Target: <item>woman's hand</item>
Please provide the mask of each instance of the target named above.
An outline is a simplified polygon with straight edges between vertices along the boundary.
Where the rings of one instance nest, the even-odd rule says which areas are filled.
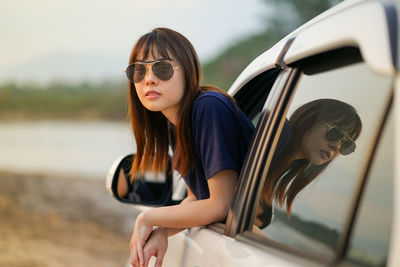
[[[157,228],[155,229],[154,229],[146,243],[144,249],[144,266],[147,267],[150,259],[153,255],[154,256],[156,257],[155,267],[161,267],[165,253],[166,253],[168,245],[168,233],[166,229],[162,228]]]
[[[136,220],[134,229],[132,237],[130,242],[131,254],[131,262],[132,266],[144,266],[144,255],[143,251],[145,244],[151,233],[153,229],[153,226],[147,223],[146,222],[144,218],[144,212],[142,212],[137,218]]]

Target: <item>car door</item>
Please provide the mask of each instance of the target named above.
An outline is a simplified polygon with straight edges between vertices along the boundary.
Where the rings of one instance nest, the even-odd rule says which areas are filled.
[[[233,224],[236,228],[243,227],[243,231],[235,236],[237,240],[260,247],[281,249],[291,256],[296,255],[309,259],[315,263],[330,264],[338,262],[346,253],[360,200],[369,172],[372,157],[376,149],[376,144],[391,106],[392,96],[392,76],[376,75],[363,61],[315,73],[307,74],[310,67],[312,70],[314,62],[308,61],[289,71],[288,77],[297,77],[296,86],[288,86],[286,94],[282,92],[280,105],[276,105],[273,111],[265,112],[260,125],[268,125],[272,132],[264,131],[259,131],[256,140],[265,147],[254,154],[248,174],[252,179],[249,183],[247,192],[238,195],[245,197],[249,204],[242,207],[249,213],[237,216],[238,224]],[[357,147],[355,152],[346,156],[339,156],[314,180],[295,198],[290,216],[285,205],[274,204],[274,221],[262,230],[262,234],[257,233],[252,227],[256,220],[257,209],[260,204],[261,191],[269,174],[268,169],[271,159],[277,151],[277,142],[282,133],[283,124],[297,108],[312,101],[328,98],[343,101],[352,106],[357,110],[362,122],[362,133],[356,141]],[[334,50],[333,58],[339,58],[339,54],[344,53],[347,59],[351,57],[346,48]],[[392,221],[383,214],[381,220],[383,229],[390,229]],[[315,58],[318,65],[323,64],[323,58]],[[388,249],[380,259],[383,263],[387,256]],[[364,222],[373,222],[372,218],[366,218]],[[386,250],[388,245],[388,240],[385,241]],[[390,209],[382,214],[391,213]],[[389,180],[394,177],[389,174]],[[268,121],[275,121],[269,125]],[[387,151],[389,159],[391,153]],[[353,53],[358,54],[356,49]]]

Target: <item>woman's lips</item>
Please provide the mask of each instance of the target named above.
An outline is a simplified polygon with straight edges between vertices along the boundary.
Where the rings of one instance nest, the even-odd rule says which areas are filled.
[[[150,100],[154,100],[160,97],[161,95],[161,94],[155,91],[151,91],[153,90],[146,92],[145,96],[146,98],[146,99]]]
[[[322,159],[324,160],[328,160],[330,157],[330,153],[326,151],[322,150],[320,150],[320,154]]]

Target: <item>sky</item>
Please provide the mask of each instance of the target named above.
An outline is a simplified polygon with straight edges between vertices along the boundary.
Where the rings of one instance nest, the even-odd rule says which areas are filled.
[[[264,28],[263,21],[267,8],[262,0],[154,0],[34,0],[1,0],[0,5],[0,84],[11,80],[28,81],[70,80],[119,78],[126,66],[130,51],[138,38],[155,27],[170,27],[184,34],[193,44],[203,64],[232,43]]]

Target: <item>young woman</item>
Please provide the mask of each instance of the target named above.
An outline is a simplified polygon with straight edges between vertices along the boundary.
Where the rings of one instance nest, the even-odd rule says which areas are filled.
[[[238,176],[254,131],[252,124],[224,91],[212,86],[200,86],[201,72],[199,61],[192,45],[184,36],[170,29],[157,28],[139,38],[133,49],[126,73],[129,79],[129,113],[132,127],[136,140],[137,150],[131,171],[131,177],[148,170],[161,171],[166,169],[169,159],[168,151],[170,144],[173,149],[172,167],[180,173],[186,182],[188,195],[179,205],[156,208],[143,212],[137,217],[131,241],[131,265],[136,266],[147,265],[151,256],[156,256],[156,266],[161,266],[167,247],[167,237],[189,227],[202,226],[217,222],[225,221],[233,196]]]
[[[281,207],[286,203],[288,214],[290,215],[292,206],[295,196],[322,172],[338,154],[347,155],[353,152],[356,148],[355,141],[360,134],[362,126],[361,121],[355,109],[347,103],[332,99],[318,99],[305,104],[298,108],[285,123],[277,146],[263,190],[256,221],[256,225],[261,228],[266,227],[271,221],[273,217],[272,203],[274,199]]]

